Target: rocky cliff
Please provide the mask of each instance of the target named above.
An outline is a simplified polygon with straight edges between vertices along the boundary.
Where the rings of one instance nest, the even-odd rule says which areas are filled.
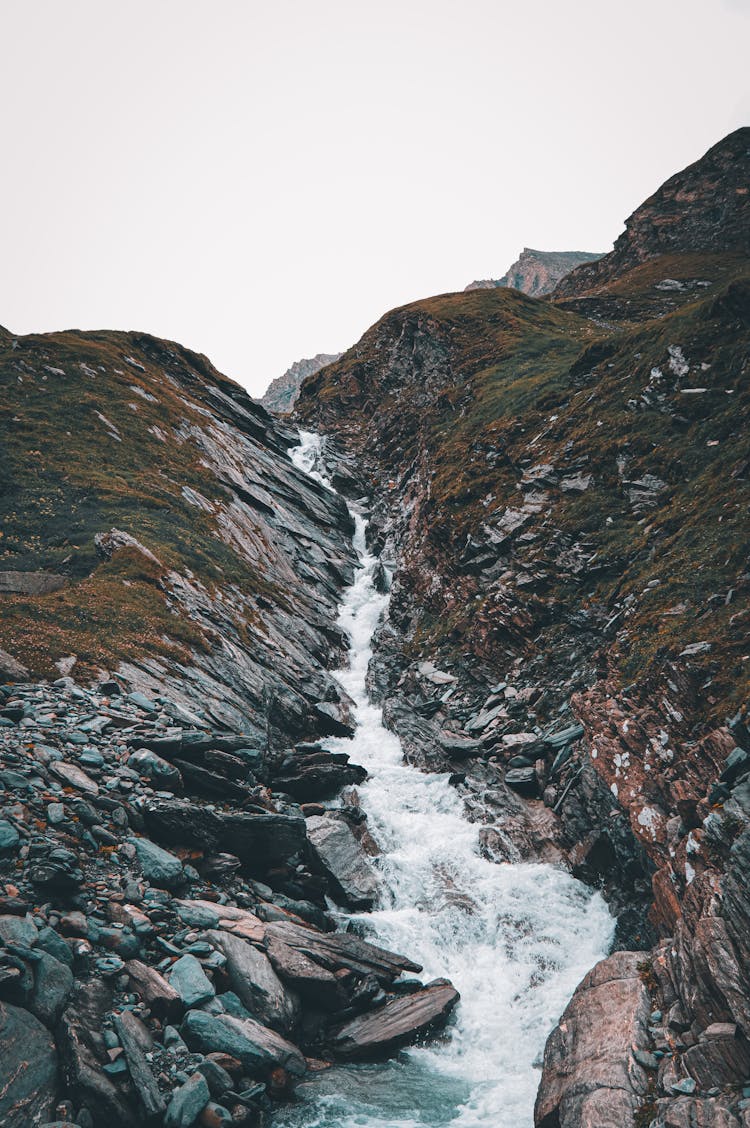
[[[383,627],[371,680],[413,760],[454,773],[457,786],[497,852],[563,858],[575,873],[602,888],[618,915],[618,952],[585,979],[548,1044],[537,1110],[541,1128],[578,1128],[582,1125],[735,1125],[747,1123],[745,1084],[750,1069],[747,965],[750,739],[745,721],[750,584],[747,553],[747,363],[750,317],[746,188],[749,179],[748,130],[741,130],[666,184],[634,216],[612,255],[569,276],[550,304],[502,288],[438,297],[390,312],[336,363],[303,385],[296,417],[328,434],[330,456],[376,498],[373,540],[395,568],[389,622]]]
[[[298,396],[301,384],[307,377],[315,374],[322,368],[340,358],[341,354],[330,354],[320,353],[313,357],[295,362],[283,375],[273,380],[259,402],[270,412],[286,413],[291,410]]]
[[[465,292],[477,289],[491,289],[501,287],[514,288],[532,296],[539,297],[552,292],[560,281],[579,265],[597,260],[601,255],[585,252],[547,252],[524,248],[519,257],[500,279],[475,281],[465,287]]]

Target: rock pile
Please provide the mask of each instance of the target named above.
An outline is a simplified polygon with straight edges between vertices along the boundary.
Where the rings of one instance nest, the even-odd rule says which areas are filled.
[[[341,808],[326,809],[320,801],[363,779],[365,772],[343,756],[306,743],[284,753],[268,753],[240,734],[178,725],[169,701],[121,691],[115,680],[86,691],[65,677],[56,683],[0,686],[0,1056],[3,1062],[0,1121],[7,1128],[62,1124],[83,1127],[263,1125],[274,1102],[289,1095],[300,1077],[335,1060],[379,1058],[443,1025],[459,996],[443,981],[423,986],[414,976],[421,968],[406,957],[386,951],[352,932],[338,933],[327,908],[327,895],[351,904],[371,904],[377,894],[377,872],[364,848],[367,829],[353,793]]]

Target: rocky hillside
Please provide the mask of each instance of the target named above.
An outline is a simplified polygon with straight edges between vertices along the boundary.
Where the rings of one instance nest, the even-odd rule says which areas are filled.
[[[285,413],[290,411],[297,399],[302,382],[309,376],[313,375],[327,365],[334,362],[340,358],[341,354],[330,354],[320,353],[312,358],[303,359],[294,363],[283,375],[274,379],[259,402],[270,412]]]
[[[304,383],[296,417],[329,435],[329,452],[376,498],[373,540],[395,567],[389,623],[382,630],[372,681],[412,760],[452,772],[469,811],[485,822],[488,809],[525,822],[527,855],[561,857],[578,875],[602,888],[618,915],[618,952],[585,979],[548,1045],[537,1110],[539,1128],[578,1128],[582,1125],[738,1125],[747,1123],[743,1088],[750,1073],[750,983],[747,979],[750,857],[750,738],[746,724],[750,599],[747,547],[750,296],[746,186],[750,180],[749,130],[740,130],[665,185],[634,214],[611,256],[572,273],[547,302],[504,289],[481,290],[418,302],[385,315],[341,360]],[[508,802],[509,793],[522,796],[523,816]]]
[[[538,297],[551,293],[562,279],[581,264],[594,262],[602,256],[593,253],[572,251],[564,252],[547,252],[524,248],[519,257],[502,277],[496,280],[473,281],[465,288],[465,292],[480,289],[490,289],[504,287],[516,289],[531,296]]]
[[[5,1128],[115,1128],[265,1125],[276,1102],[289,1098],[297,1082],[324,1062],[378,1059],[443,1025],[459,998],[449,982],[419,983],[416,962],[336,929],[327,909],[331,899],[352,910],[372,907],[380,887],[370,857],[377,851],[352,787],[367,775],[345,752],[327,752],[317,738],[351,735],[350,701],[328,671],[343,659],[344,638],[335,618],[342,588],[353,574],[352,522],[344,501],[292,463],[286,451],[296,438],[200,356],[149,336],[114,333],[68,333],[18,338],[1,330],[0,375],[3,384],[0,741],[0,1121]],[[321,804],[345,789],[335,812]]]

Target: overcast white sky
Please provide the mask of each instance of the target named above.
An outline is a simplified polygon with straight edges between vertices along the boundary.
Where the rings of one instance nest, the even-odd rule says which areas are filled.
[[[175,339],[203,353],[257,395],[296,358],[347,347],[389,307],[503,273],[524,245],[542,249],[608,250],[628,214],[666,178],[737,126],[750,123],[750,0],[267,0],[0,0],[2,130],[0,323],[18,333],[69,328],[139,329]]]

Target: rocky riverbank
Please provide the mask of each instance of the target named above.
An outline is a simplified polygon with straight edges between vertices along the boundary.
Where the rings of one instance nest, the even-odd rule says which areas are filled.
[[[54,682],[0,687],[0,1043],[3,1065],[0,1119],[9,1128],[68,1123],[81,1127],[263,1125],[275,1102],[290,1099],[298,1080],[336,1060],[377,1060],[443,1025],[458,999],[448,982],[420,983],[418,964],[346,932],[337,932],[325,896],[352,906],[370,905],[378,890],[366,825],[354,788],[366,774],[345,756],[308,743],[279,753],[257,748],[246,734],[193,727],[172,700],[123,691],[115,679],[87,691],[68,678]],[[320,804],[343,787],[345,802],[335,814]]]
[[[618,917],[617,953],[585,978],[548,1043],[536,1114],[540,1128],[735,1126],[748,1123],[748,918],[750,737],[746,725],[748,581],[746,548],[747,478],[747,206],[748,130],[739,130],[669,182],[636,212],[612,254],[569,275],[548,304],[495,290],[430,299],[389,313],[340,361],[303,384],[296,417],[329,435],[329,454],[375,499],[371,536],[395,569],[389,617],[379,636],[371,683],[411,762],[450,772],[470,816],[481,822],[483,847],[499,858],[556,858],[604,893]]]

